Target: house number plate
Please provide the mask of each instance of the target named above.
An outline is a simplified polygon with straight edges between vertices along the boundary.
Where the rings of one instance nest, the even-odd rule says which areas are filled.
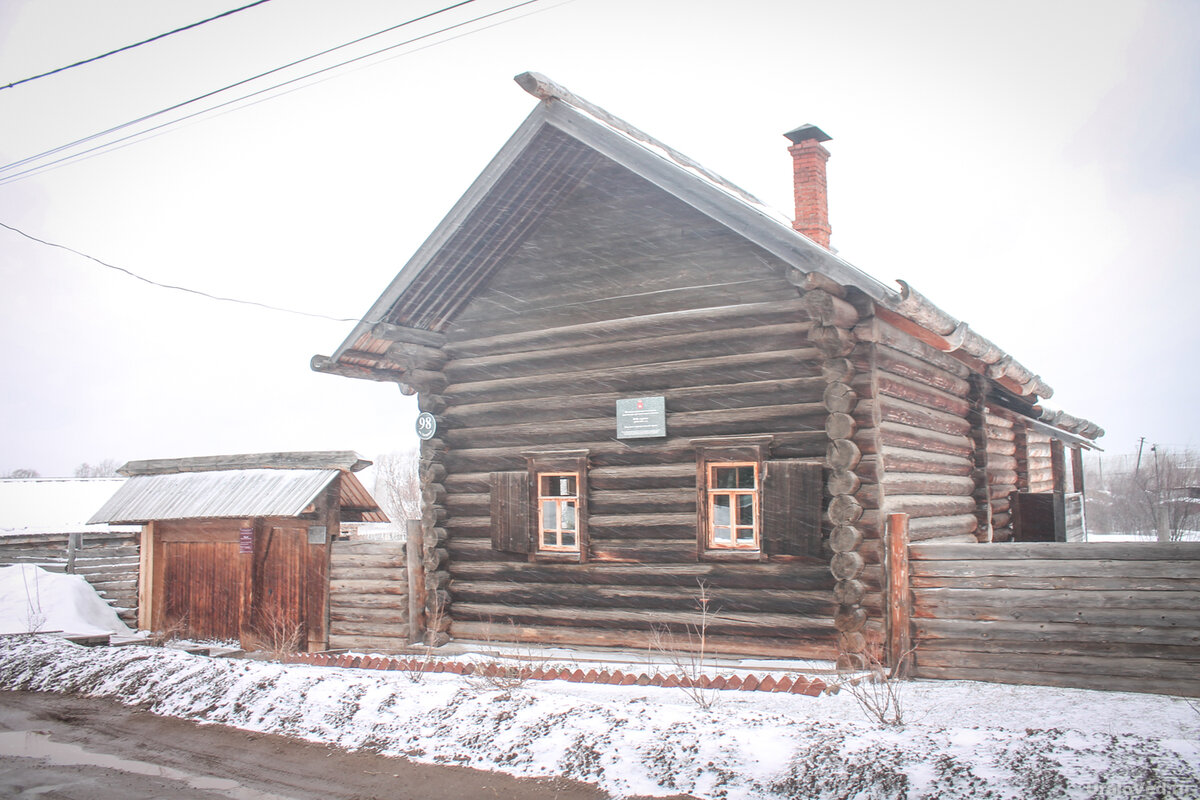
[[[416,431],[420,439],[425,440],[431,439],[435,434],[437,430],[437,425],[435,416],[428,412],[422,412],[416,419]]]

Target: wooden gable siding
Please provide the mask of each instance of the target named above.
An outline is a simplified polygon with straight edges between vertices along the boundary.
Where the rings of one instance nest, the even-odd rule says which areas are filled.
[[[602,162],[553,210],[447,329],[445,387],[437,398],[422,394],[422,403],[439,409],[439,441],[425,450],[437,452],[446,472],[436,492],[445,510],[433,513],[448,556],[450,633],[457,638],[523,639],[551,643],[645,646],[657,625],[681,627],[699,622],[696,598],[702,581],[710,595],[710,648],[723,651],[832,657],[836,649],[831,573],[822,559],[791,557],[751,563],[706,563],[697,561],[697,471],[693,438],[761,434],[774,436],[771,458],[821,461],[827,442],[819,355],[806,338],[811,324],[800,298],[776,259],[609,162]],[[526,469],[525,451],[588,450],[588,563],[544,563],[493,548],[490,473]],[[615,400],[649,394],[666,397],[668,436],[664,439],[618,440],[615,434]]]

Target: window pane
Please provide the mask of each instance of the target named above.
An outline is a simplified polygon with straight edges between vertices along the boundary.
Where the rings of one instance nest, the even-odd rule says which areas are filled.
[[[754,533],[753,528],[737,528],[736,531],[737,539],[738,543],[753,543],[754,539]]]
[[[737,488],[750,489],[755,488],[754,474],[756,469],[752,466],[737,467]]]
[[[553,530],[544,530],[542,533],[542,546],[547,547],[552,547],[557,545],[556,534]]]
[[[731,529],[727,526],[715,526],[713,530],[713,538],[714,544],[732,544]]]
[[[576,496],[576,478],[573,476],[567,476],[559,478],[560,496]]]
[[[736,488],[737,472],[736,468],[728,468],[718,467],[714,469],[714,487],[720,489],[729,489]]]
[[[752,495],[745,494],[737,496],[737,525],[754,526],[754,504]]]
[[[720,526],[727,526],[731,524],[731,510],[730,505],[731,497],[728,495],[717,495],[713,497],[714,520],[714,524]]]
[[[556,503],[553,501],[543,500],[541,504],[541,524],[543,528],[552,529],[559,527],[556,512]]]
[[[566,547],[576,547],[576,537],[574,532],[563,531],[562,536],[562,545]]]
[[[562,503],[560,507],[562,515],[561,528],[565,531],[574,531],[576,527],[575,522],[576,515],[575,512],[575,503],[570,501]]]

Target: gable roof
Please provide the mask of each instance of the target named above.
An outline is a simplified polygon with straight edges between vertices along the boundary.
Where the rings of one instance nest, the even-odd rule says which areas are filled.
[[[143,523],[154,520],[167,520],[278,517],[298,517],[304,513],[337,476],[341,475],[339,500],[344,518],[348,511],[357,519],[369,522],[389,521],[353,472],[371,464],[350,451],[253,454],[128,462],[117,471],[130,477],[92,517],[90,522]]]
[[[391,349],[399,333],[403,341],[437,347],[445,340],[442,331],[503,262],[525,239],[555,202],[581,180],[599,159],[610,159],[774,255],[801,274],[818,273],[868,296],[893,323],[942,351],[953,352],[1030,407],[1027,416],[1042,413],[1032,404],[1053,394],[1052,387],[1009,354],[927,300],[902,280],[897,292],[792,228],[790,221],[733,184],[639,130],[536,73],[522,73],[515,81],[541,101],[331,356],[313,356],[313,370],[409,384],[419,371]],[[1104,431],[1089,421],[1050,411],[1046,422],[1057,434],[1087,446]]]

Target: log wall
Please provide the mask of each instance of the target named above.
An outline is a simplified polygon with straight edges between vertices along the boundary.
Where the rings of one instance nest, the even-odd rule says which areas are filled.
[[[909,517],[909,536],[915,542],[932,540],[975,541],[978,524],[976,500],[976,443],[970,432],[971,389],[969,369],[959,361],[875,317],[855,328],[859,339],[872,344],[875,396],[871,410],[879,419],[874,448],[869,436],[859,442],[865,453],[876,453],[884,501],[881,510],[867,518],[878,537],[886,513],[906,513]],[[860,402],[859,418],[866,420],[867,406]]]
[[[411,643],[408,621],[408,584],[404,543],[349,540],[339,540],[332,544],[330,578],[329,649],[381,650],[386,651],[403,649]]]
[[[915,677],[977,680],[1200,696],[1200,623],[1195,612],[1200,602],[1200,543],[1048,543],[914,544],[909,549],[913,635],[916,648]]]
[[[1018,457],[1018,430],[1025,428],[1011,415],[989,407],[986,414],[986,444],[988,456],[988,495],[991,510],[992,540],[999,542],[1011,540],[1013,536],[1010,494],[1017,490],[1020,483],[1021,467]]]
[[[813,325],[802,297],[776,259],[650,186],[615,179],[600,166],[516,251],[489,287],[475,296],[446,330],[440,356],[425,363],[436,375],[419,384],[421,408],[437,415],[439,434],[424,447],[427,610],[441,603],[449,633],[457,638],[644,647],[658,625],[681,629],[700,622],[697,600],[702,582],[708,596],[710,650],[832,658],[836,651],[835,606],[828,562],[817,557],[785,556],[727,563],[698,560],[697,453],[693,438],[770,435],[769,459],[824,461],[828,439],[822,352],[809,337]],[[582,563],[554,563],[496,550],[491,542],[490,472],[526,470],[530,450],[587,450],[587,546]],[[614,402],[621,397],[663,395],[666,403],[666,438],[616,439]]]
[[[0,565],[28,563],[38,565],[49,571],[79,574],[113,607],[124,622],[132,627],[137,627],[138,605],[138,584],[140,532],[89,532],[0,537]]]

